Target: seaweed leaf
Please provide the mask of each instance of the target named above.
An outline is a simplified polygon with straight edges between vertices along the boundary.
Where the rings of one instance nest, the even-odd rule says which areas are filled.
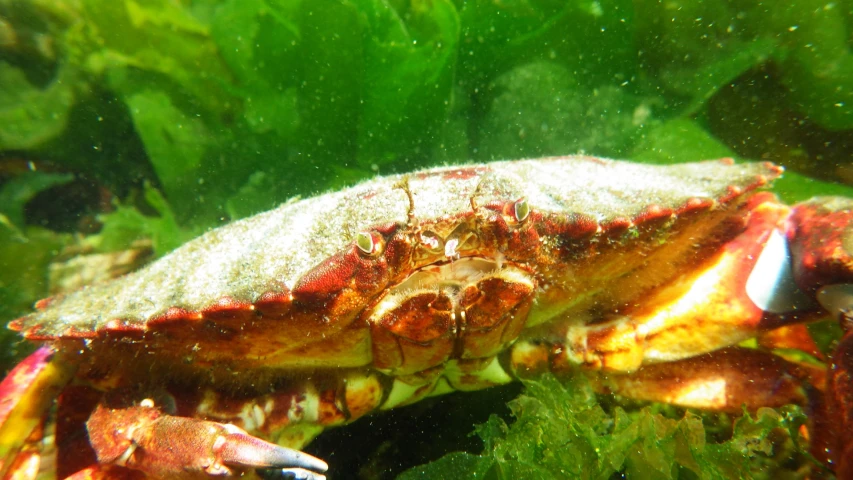
[[[617,473],[633,479],[679,478],[688,472],[701,479],[752,478],[771,478],[779,471],[774,458],[786,455],[797,448],[790,438],[806,418],[797,407],[788,407],[784,416],[771,409],[760,409],[754,418],[747,413],[736,421],[732,438],[719,442],[709,441],[701,418],[689,412],[679,419],[669,418],[649,407],[628,411],[616,406],[610,413],[600,406],[589,383],[582,374],[574,375],[564,384],[549,374],[536,381],[525,381],[526,393],[509,403],[516,421],[510,426],[494,416],[474,430],[486,446],[480,456],[462,452],[451,453],[432,463],[408,470],[398,477],[403,480],[418,478],[428,475],[432,478],[493,478],[500,479],[523,478],[537,479],[570,478],[606,479]]]
[[[161,256],[197,235],[198,232],[185,230],[180,227],[171,208],[166,200],[158,190],[146,184],[145,189],[145,199],[150,207],[157,212],[159,216],[146,216],[134,207],[118,204],[115,211],[98,217],[103,224],[100,234],[86,238],[92,246],[101,251],[114,251],[129,248],[136,239],[143,238],[151,238],[155,254]]]
[[[75,101],[73,90],[74,80],[71,76],[69,68],[61,68],[58,78],[44,88],[39,88],[30,83],[22,70],[0,60],[0,79],[3,79],[0,91],[0,151],[10,149],[27,149],[36,147],[61,134],[66,127],[69,112]]]

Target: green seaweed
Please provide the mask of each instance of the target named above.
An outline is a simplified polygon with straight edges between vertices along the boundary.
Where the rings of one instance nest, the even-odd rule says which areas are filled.
[[[135,207],[118,204],[113,212],[101,215],[98,219],[104,224],[100,232],[87,238],[88,243],[98,251],[114,251],[126,248],[135,241],[144,238],[151,239],[155,255],[162,255],[170,251],[196,236],[199,232],[189,231],[182,229],[177,222],[171,208],[161,193],[147,184],[143,193],[147,204],[157,212],[157,216],[145,215]]]
[[[147,181],[162,192],[182,227],[205,229],[244,211],[233,206],[263,176],[268,200],[254,199],[246,213],[384,172],[409,170],[438,163],[579,152],[644,159],[651,149],[649,135],[663,142],[660,124],[696,121],[719,91],[749,71],[772,61],[781,68],[798,56],[791,37],[776,35],[789,19],[812,6],[806,2],[770,14],[751,4],[743,8],[744,21],[730,4],[636,4],[620,0],[487,2],[350,0],[206,1],[179,3],[162,0],[112,2],[107,0],[43,2],[0,0],[5,42],[0,49],[0,149],[45,158],[71,171],[97,178],[122,196]],[[790,108],[833,112],[825,127],[836,130],[849,111],[842,98],[846,88],[837,87],[838,95],[792,94]],[[810,23],[794,31],[819,37],[821,45],[837,45],[844,12],[831,10],[819,16],[833,19],[819,36]],[[813,92],[791,79],[815,68],[793,68],[778,77],[790,92]],[[713,136],[708,124],[698,121],[694,137]],[[692,158],[683,142],[672,146],[678,158]],[[825,68],[825,83],[842,74]],[[85,121],[83,112],[99,120]]]
[[[798,455],[797,430],[805,421],[805,415],[795,406],[778,411],[762,407],[753,416],[747,412],[735,421],[728,438],[718,440],[707,430],[702,418],[687,411],[677,418],[662,414],[652,407],[627,410],[617,406],[608,411],[603,408],[583,375],[573,375],[564,384],[548,373],[538,380],[525,381],[525,392],[508,404],[515,419],[510,425],[497,416],[491,416],[487,422],[476,427],[475,432],[485,445],[481,454],[454,452],[428,464],[410,469],[398,476],[400,480],[423,478],[551,479],[560,478],[605,479],[618,475],[633,479],[697,478],[702,479],[771,478],[796,473],[779,466],[778,459]]]
[[[51,231],[42,227],[26,225],[24,210],[26,203],[38,194],[58,185],[64,184],[72,180],[72,175],[29,171],[5,183],[0,190],[0,266],[0,318],[10,319],[28,312],[34,299],[42,298],[47,295],[46,280],[49,263],[58,250],[70,242],[70,235]],[[28,344],[0,349],[0,365],[8,364],[16,357],[31,350]],[[14,345],[17,335],[5,329],[0,331],[0,345]]]

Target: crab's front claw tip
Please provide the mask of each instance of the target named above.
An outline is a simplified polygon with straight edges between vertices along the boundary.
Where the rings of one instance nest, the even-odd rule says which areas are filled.
[[[221,446],[218,446],[218,452],[223,463],[236,466],[260,468],[273,468],[282,469],[282,473],[290,473],[292,478],[313,480],[326,478],[324,476],[313,472],[324,472],[328,471],[328,466],[324,461],[300,451],[276,445],[257,438],[250,435],[238,428],[228,425],[230,433],[221,438]]]

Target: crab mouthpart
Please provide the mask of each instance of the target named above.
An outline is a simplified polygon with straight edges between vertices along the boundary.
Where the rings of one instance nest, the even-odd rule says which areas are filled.
[[[454,308],[449,313],[461,324],[465,319],[465,310],[459,304],[465,290],[485,278],[501,278],[513,283],[530,283],[529,274],[521,269],[512,265],[504,265],[498,260],[475,257],[469,257],[446,263],[429,265],[414,272],[402,282],[391,288],[384,298],[376,307],[371,318],[381,317],[396,309],[408,299],[426,291],[448,296]]]
[[[453,359],[485,358],[494,355],[515,338],[523,326],[535,289],[535,281],[530,273],[520,267],[501,260],[481,257],[469,257],[450,262],[428,265],[417,270],[402,282],[391,288],[371,312],[368,319],[374,340],[374,366],[398,375],[422,371]]]

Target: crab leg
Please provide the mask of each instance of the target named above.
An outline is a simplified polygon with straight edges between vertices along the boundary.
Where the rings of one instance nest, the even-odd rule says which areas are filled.
[[[818,458],[824,457],[831,463],[836,463],[835,469],[838,479],[853,479],[853,284],[841,284],[822,288],[818,297],[827,310],[837,316],[846,333],[836,349],[828,379],[829,387],[825,418],[818,417],[818,421],[823,423],[829,433],[815,443],[813,450]]]
[[[814,378],[823,378],[823,367],[819,365],[812,366],[792,363],[770,353],[748,348],[730,347],[702,355],[672,362],[645,365],[632,372],[615,372],[596,370],[585,371],[595,388],[602,393],[614,393],[635,399],[666,403],[688,408],[739,413],[743,408],[778,407],[788,404],[813,405],[819,401],[818,390],[810,387]],[[534,377],[547,370],[559,375],[577,371],[576,366],[566,362],[560,344],[519,342],[512,350],[509,362],[515,375],[522,377]]]
[[[816,390],[808,388],[811,372],[806,367],[791,363],[773,354],[752,349],[733,347],[675,362],[647,365],[630,374],[600,374],[591,376],[599,391],[613,392],[631,398],[672,404],[684,407],[713,411],[740,413],[745,405],[749,410],[761,407],[780,407],[788,404],[811,405],[817,401]]]
[[[325,472],[328,468],[326,463],[310,455],[261,440],[233,425],[162,414],[149,398],[137,406],[114,409],[99,405],[87,422],[90,440],[101,465],[118,465],[141,471],[155,478],[203,478],[207,476],[239,476],[248,470],[259,468],[277,468],[298,478],[319,480],[326,478],[318,472]]]
[[[608,322],[587,325],[569,319],[565,328],[565,348],[561,350],[566,362],[584,367],[619,372],[632,372],[644,365],[676,361],[729,346],[794,321],[801,322],[820,315],[820,308],[781,275],[791,270],[787,261],[787,245],[780,230],[789,214],[789,208],[779,204],[769,195],[757,195],[750,201],[757,204],[751,210],[744,231],[720,249],[720,253],[702,268],[692,269],[669,284],[655,290],[638,306],[627,306],[619,311],[619,316]],[[797,309],[798,315],[784,316],[788,311]]]
[[[38,452],[24,447],[32,439],[57,394],[68,382],[76,370],[76,362],[55,352],[51,347],[43,346],[29,356],[12,370],[0,384],[0,478],[17,475],[21,478],[32,478],[25,472],[34,468],[37,472],[40,459]]]
[[[799,286],[814,295],[823,308],[839,321],[845,334],[834,354],[828,374],[827,405],[826,412],[815,421],[826,427],[813,444],[812,451],[817,458],[822,458],[834,467],[838,479],[853,479],[853,200],[839,197],[820,197],[796,206],[791,216],[787,233],[795,260],[794,270]]]
[[[835,468],[838,479],[853,479],[853,329],[848,329],[844,338],[840,344],[833,359],[833,366],[829,380],[829,387],[830,397],[827,402],[828,406],[826,424],[830,426],[834,433],[833,438],[828,438],[824,441],[830,447],[823,447],[817,444],[812,449],[818,457],[822,451],[828,452],[830,461],[837,462]]]

